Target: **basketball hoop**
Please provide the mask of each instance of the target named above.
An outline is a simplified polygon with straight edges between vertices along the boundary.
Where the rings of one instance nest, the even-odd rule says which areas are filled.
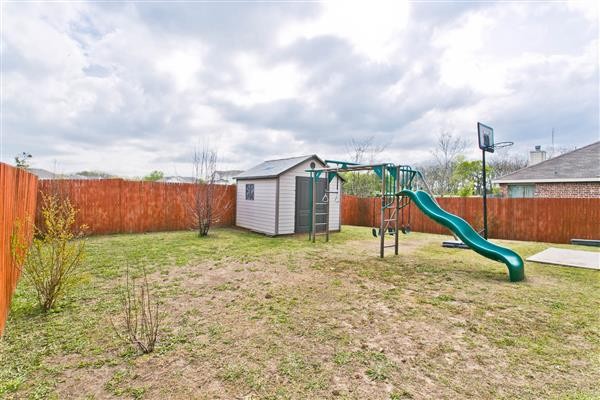
[[[482,176],[483,188],[482,192],[483,204],[483,235],[484,239],[488,240],[487,211],[487,200],[486,169],[486,157],[485,153],[488,152],[493,153],[497,149],[508,147],[515,143],[507,141],[495,143],[494,138],[494,132],[493,128],[478,121],[477,126],[479,147],[482,151]]]
[[[479,147],[482,151],[486,152],[494,153],[494,133],[493,128],[479,122],[477,124],[478,135]]]
[[[505,142],[501,142],[495,143],[492,147],[495,149],[499,149],[509,147],[515,144],[511,141],[503,141]]]

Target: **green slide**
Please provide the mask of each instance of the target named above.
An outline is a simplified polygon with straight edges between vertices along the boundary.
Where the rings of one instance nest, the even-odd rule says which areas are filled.
[[[509,271],[509,279],[514,282],[523,280],[525,276],[524,271],[524,263],[521,257],[515,252],[507,248],[496,245],[486,240],[477,233],[465,220],[442,209],[427,192],[419,190],[418,191],[402,190],[399,194],[409,197],[419,208],[423,213],[435,221],[448,228],[452,231],[467,245],[476,252],[485,257],[501,262],[505,263]]]

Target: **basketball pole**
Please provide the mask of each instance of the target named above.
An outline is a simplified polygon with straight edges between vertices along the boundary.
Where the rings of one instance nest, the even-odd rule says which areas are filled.
[[[486,158],[485,156],[486,150],[482,150],[482,176],[483,186],[482,190],[483,202],[483,235],[484,239],[488,239],[487,216],[487,198],[486,191],[487,193],[486,178]]]

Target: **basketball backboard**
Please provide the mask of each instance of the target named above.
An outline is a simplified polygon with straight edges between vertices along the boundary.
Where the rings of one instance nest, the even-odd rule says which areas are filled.
[[[494,153],[494,137],[493,128],[492,128],[479,122],[477,123],[479,143],[479,148],[485,151]]]

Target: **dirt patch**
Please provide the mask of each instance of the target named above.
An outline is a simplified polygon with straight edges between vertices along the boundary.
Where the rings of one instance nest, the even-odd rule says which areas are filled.
[[[600,300],[574,290],[585,280],[533,273],[527,282],[517,285],[507,282],[504,270],[473,253],[440,249],[438,236],[416,234],[402,238],[399,257],[377,258],[378,242],[374,239],[267,250],[261,257],[231,256],[185,265],[158,269],[149,275],[150,282],[160,296],[163,328],[155,353],[140,355],[98,328],[89,332],[96,352],[60,353],[43,358],[46,369],[58,368],[54,390],[60,398],[94,397],[235,399],[312,398],[371,399],[536,398],[575,393],[592,393],[600,374],[591,354],[598,350],[597,320],[590,311]],[[107,326],[116,309],[112,308],[100,315],[98,326]],[[44,377],[43,370],[33,377]],[[569,286],[573,291],[559,292]]]

